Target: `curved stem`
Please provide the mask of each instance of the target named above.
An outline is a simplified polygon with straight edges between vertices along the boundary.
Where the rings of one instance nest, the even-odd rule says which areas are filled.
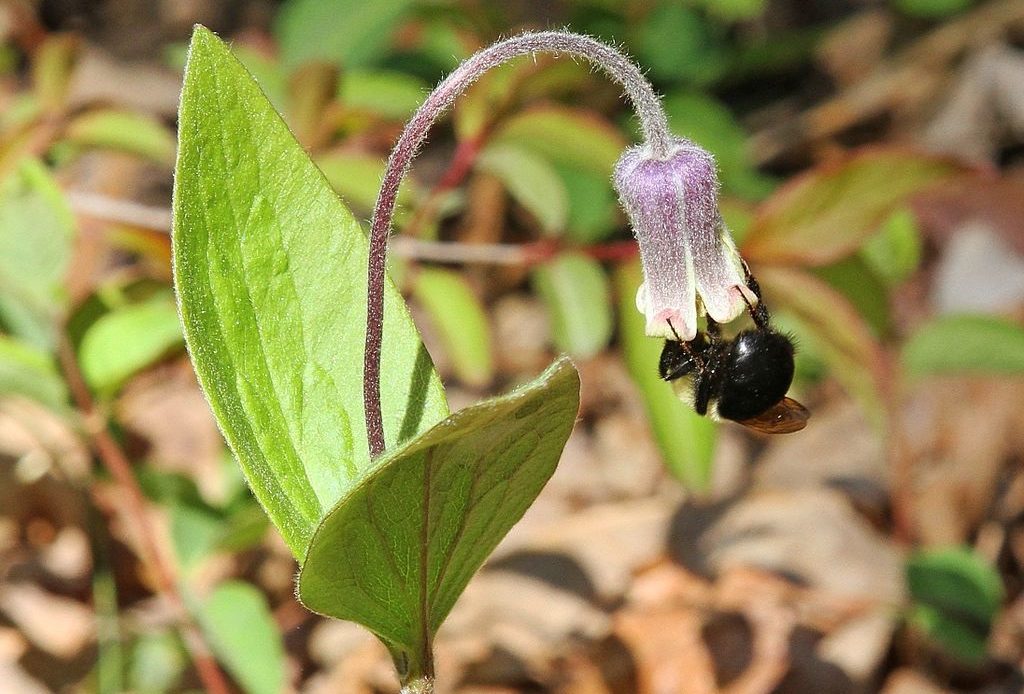
[[[364,408],[371,457],[384,452],[385,443],[380,402],[380,365],[383,325],[383,295],[387,242],[399,186],[434,121],[449,108],[457,97],[488,70],[513,58],[538,52],[564,53],[585,58],[622,85],[639,118],[645,142],[656,158],[668,157],[671,141],[667,119],[657,95],[638,67],[623,54],[614,48],[587,36],[553,31],[522,34],[499,42],[475,54],[444,79],[426,99],[406,125],[390,155],[372,217],[369,246],[366,340],[364,359]]]

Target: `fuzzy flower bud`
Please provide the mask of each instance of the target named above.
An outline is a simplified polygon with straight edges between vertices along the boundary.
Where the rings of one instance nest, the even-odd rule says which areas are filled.
[[[674,139],[667,158],[656,158],[647,145],[632,147],[623,154],[615,168],[614,184],[629,218],[640,249],[644,279],[637,295],[637,307],[646,317],[646,334],[653,337],[674,338],[672,329],[686,342],[696,337],[698,313],[706,312],[715,321],[726,323],[737,317],[746,307],[744,296],[753,306],[758,299],[746,286],[741,259],[718,210],[718,180],[715,162],[711,154],[686,139]]]

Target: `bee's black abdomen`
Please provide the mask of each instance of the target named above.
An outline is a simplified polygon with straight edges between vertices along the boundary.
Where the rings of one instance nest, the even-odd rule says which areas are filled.
[[[718,399],[717,410],[721,417],[737,421],[742,421],[762,414],[782,400],[791,385],[794,373],[794,349],[792,343],[786,336],[773,331],[752,330],[741,332],[734,341],[724,364],[725,373]]]

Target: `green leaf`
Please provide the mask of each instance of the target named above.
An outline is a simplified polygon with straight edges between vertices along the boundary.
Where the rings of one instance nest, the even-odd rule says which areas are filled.
[[[954,315],[934,319],[917,330],[904,345],[902,355],[903,366],[910,375],[957,374],[1017,375],[1024,374],[1024,326],[1002,318],[980,315]]]
[[[830,265],[814,269],[814,274],[823,279],[846,297],[871,328],[874,335],[884,336],[889,331],[889,297],[886,287],[868,264],[859,256],[851,256]]]
[[[346,108],[362,110],[395,120],[406,120],[422,102],[429,91],[428,86],[416,77],[399,72],[376,70],[355,70],[347,72],[343,75],[339,85],[338,98]]]
[[[893,0],[892,4],[899,11],[909,16],[933,19],[938,19],[964,11],[973,5],[973,0]]]
[[[171,527],[171,536],[179,566],[185,576],[213,552],[224,532],[223,522],[217,513],[200,505],[177,503],[169,507]]]
[[[822,357],[840,384],[859,401],[865,412],[879,425],[883,423],[885,395],[889,382],[884,370],[884,358],[881,347],[864,318],[845,296],[808,272],[795,268],[760,266],[754,272],[765,294],[768,305],[772,310],[786,313],[800,324],[798,350],[802,341],[811,342],[812,352]]]
[[[608,176],[557,164],[555,168],[560,176],[569,201],[569,212],[567,236],[575,242],[584,245],[600,242],[611,236],[619,227],[619,209]]]
[[[718,167],[724,190],[749,199],[759,199],[770,193],[774,184],[769,178],[756,171],[747,152],[747,134],[729,110],[719,102],[701,92],[673,92],[664,99],[664,104],[673,132],[693,140],[714,154]]]
[[[909,278],[917,269],[921,261],[922,243],[914,214],[909,208],[900,208],[893,212],[882,225],[878,232],[868,238],[861,248],[860,256],[888,286],[894,286]]]
[[[952,547],[920,551],[909,557],[906,568],[906,577],[913,603],[911,612],[912,620],[930,636],[957,656],[974,663],[984,659],[985,643],[993,621],[1005,597],[1005,592],[998,571],[968,547]]]
[[[219,39],[201,26],[194,32],[183,90],[174,199],[174,237],[175,281],[186,338],[198,376],[221,427],[252,488],[297,557],[304,556],[307,543],[324,512],[361,480],[370,464],[363,410],[362,385],[368,240],[252,80]],[[388,447],[417,435],[448,414],[441,384],[396,288],[386,283],[381,393],[385,436]]]
[[[535,217],[543,232],[552,235],[564,230],[568,220],[569,210],[568,196],[559,174],[545,159],[526,148],[510,144],[491,144],[480,153],[475,166],[492,174],[500,180],[513,198]]]
[[[699,4],[705,7],[709,13],[722,20],[730,22],[758,17],[764,12],[766,0],[700,0]]]
[[[79,347],[79,361],[85,381],[96,391],[105,395],[111,395],[132,376],[152,364],[182,343],[182,334],[175,304],[171,299],[158,298],[143,303],[121,307],[102,316],[86,331]]]
[[[133,648],[129,672],[130,690],[142,694],[160,694],[166,692],[179,690],[179,683],[188,664],[187,657],[183,650],[179,640],[172,632],[166,631],[153,634],[142,634]]]
[[[413,0],[376,0],[372,3],[361,0],[288,0],[278,11],[275,28],[285,67],[291,69],[304,62],[315,60],[332,61],[346,68],[361,67],[371,64],[387,52],[391,35],[401,19],[413,4]]]
[[[698,415],[689,403],[684,403],[675,393],[672,386],[658,377],[658,365],[664,341],[647,337],[645,333],[644,317],[635,307],[635,296],[642,279],[639,260],[621,266],[615,271],[614,284],[618,297],[619,331],[624,355],[630,374],[640,389],[651,426],[669,471],[689,489],[699,492],[708,490],[711,478],[713,457],[717,438],[717,427],[711,419]]]
[[[174,161],[175,143],[173,134],[158,120],[147,115],[135,112],[112,109],[98,109],[81,114],[71,121],[65,133],[66,139],[77,145],[118,150],[142,156],[161,163],[170,163]]]
[[[25,396],[55,410],[63,409],[67,403],[68,393],[63,380],[57,370],[52,355],[14,338],[0,335],[0,397],[15,395]]]
[[[947,159],[898,151],[871,149],[855,155],[839,163],[821,166],[792,180],[764,204],[742,246],[743,255],[751,262],[821,266],[842,259],[860,247],[892,210],[922,190],[963,173],[963,167]]]
[[[484,308],[474,291],[459,273],[441,269],[425,268],[417,272],[413,291],[414,297],[427,313],[444,346],[457,377],[466,384],[473,386],[484,386],[492,380],[494,369],[490,328]]]
[[[558,348],[580,358],[589,358],[603,350],[610,340],[613,324],[610,287],[606,274],[598,262],[580,253],[566,252],[533,270],[532,279],[535,290],[544,302],[550,317],[553,337]]]
[[[490,138],[491,145],[510,144],[530,149],[551,162],[608,177],[627,144],[622,134],[602,117],[594,112],[557,106],[543,106],[529,109],[503,121]]]
[[[397,663],[406,662],[411,672],[422,671],[433,635],[476,570],[511,527],[519,520],[553,473],[576,416],[579,402],[579,377],[572,363],[563,358],[530,384],[506,396],[486,401],[458,412],[412,442],[388,453],[376,469],[329,513],[315,535],[299,576],[299,597],[305,605],[316,612],[361,623],[379,636],[390,648]]]
[[[728,54],[721,30],[694,10],[674,2],[660,2],[636,27],[636,53],[642,64],[648,67],[655,77],[668,81],[684,80],[691,83],[706,84],[717,80],[728,68]]]
[[[263,594],[250,584],[238,581],[229,581],[219,585],[201,607],[198,620],[214,652],[235,680],[250,694],[277,694],[286,689],[285,654],[279,631]]]
[[[65,309],[64,276],[68,268],[74,231],[74,217],[61,191],[43,165],[34,159],[24,159],[16,170],[11,172],[0,181],[0,321],[14,334],[39,348],[53,349],[56,338],[55,327]]]

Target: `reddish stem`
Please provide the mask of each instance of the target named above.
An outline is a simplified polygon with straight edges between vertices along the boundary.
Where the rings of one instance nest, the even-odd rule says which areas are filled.
[[[58,352],[59,360],[73,399],[85,423],[92,448],[110,474],[126,493],[127,501],[123,510],[129,521],[127,525],[134,528],[139,541],[141,558],[156,580],[158,589],[171,603],[179,614],[184,639],[198,675],[206,691],[215,694],[230,694],[231,690],[224,675],[219,668],[199,630],[192,621],[176,583],[175,570],[165,559],[156,540],[156,534],[146,512],[144,496],[133,474],[129,460],[110,432],[82,376],[74,350],[67,336],[62,334]]]
[[[666,115],[655,92],[638,67],[619,51],[589,37],[562,32],[540,32],[524,34],[501,41],[475,54],[457,68],[429,95],[404,128],[390,156],[383,178],[372,218],[368,254],[367,309],[363,391],[365,419],[370,455],[375,458],[385,450],[385,441],[380,396],[380,368],[384,312],[384,292],[387,243],[400,184],[435,119],[450,107],[459,94],[490,69],[518,56],[542,52],[566,53],[589,60],[621,84],[638,114],[646,145],[655,157],[667,157],[671,140]]]

